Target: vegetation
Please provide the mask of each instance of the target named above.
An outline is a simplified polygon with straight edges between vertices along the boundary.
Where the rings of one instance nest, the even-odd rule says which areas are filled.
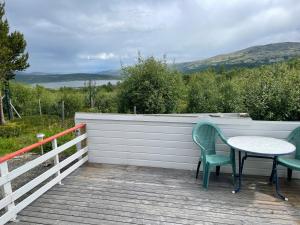
[[[9,80],[13,79],[16,71],[21,71],[27,68],[30,65],[27,63],[28,57],[28,53],[25,53],[26,46],[26,42],[23,36],[23,34],[17,31],[10,33],[9,29],[9,25],[7,20],[5,17],[4,3],[0,3],[0,100],[2,100],[2,88],[3,84],[8,87]],[[2,101],[0,101],[0,125],[5,123],[3,112],[3,108]],[[7,87],[6,87],[6,94],[7,102],[9,102],[9,95]],[[10,106],[8,110],[10,111]]]
[[[37,142],[36,134],[40,133],[44,133],[48,137],[60,132],[64,130],[68,127],[73,126],[73,119],[66,120],[63,126],[60,120],[57,116],[29,116],[21,119],[16,119],[12,122],[6,124],[0,127],[0,156],[20,149],[24,147],[32,144]],[[69,134],[58,139],[58,144],[62,144],[73,138],[73,134]],[[46,152],[52,149],[51,143],[47,143],[49,144],[44,145],[44,151]],[[66,153],[67,154],[75,149],[70,148]],[[35,152],[40,152],[40,149],[36,149]]]
[[[184,75],[167,67],[165,60],[158,60],[152,57],[145,59],[139,59],[137,65],[129,67],[123,69],[124,77],[121,84],[114,85],[110,84],[97,87],[90,83],[81,89],[63,88],[56,90],[52,90],[39,86],[34,87],[11,81],[12,102],[23,118],[15,120],[0,128],[0,154],[16,150],[29,144],[36,142],[36,133],[42,132],[49,136],[73,125],[74,113],[80,111],[114,113],[121,112],[132,113],[135,105],[137,113],[185,113],[218,112],[248,112],[253,119],[262,120],[300,120],[300,59],[249,69],[237,69],[229,70],[223,69],[218,71],[211,69],[189,75]],[[65,121],[62,125],[62,102],[64,102]],[[39,101],[41,108],[42,116],[39,115]],[[51,149],[50,145],[46,148]]]
[[[127,67],[123,69],[125,78],[120,87],[119,103],[119,112],[132,112],[135,106],[137,113],[169,113],[176,112],[179,100],[182,92],[183,84],[181,75],[176,71],[169,69],[165,61],[157,60],[153,57],[145,59],[139,56],[137,65]]]
[[[157,60],[152,57],[145,59],[140,58],[138,64],[123,69],[124,76],[122,84],[113,85],[111,84],[100,86],[87,85],[82,89],[64,88],[57,90],[52,90],[39,86],[34,87],[14,82],[11,83],[12,101],[16,109],[24,116],[39,115],[39,99],[41,104],[42,115],[62,116],[62,102],[64,102],[65,110],[65,117],[73,117],[76,111],[81,111],[113,113],[132,113],[135,105],[137,113],[174,113],[229,112],[248,112],[253,119],[264,120],[300,120],[300,59],[250,69],[216,70],[212,69],[183,76],[179,72],[168,68],[164,60]]]

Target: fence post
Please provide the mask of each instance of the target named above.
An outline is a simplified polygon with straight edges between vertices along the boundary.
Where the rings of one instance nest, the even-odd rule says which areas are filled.
[[[39,108],[39,113],[41,117],[42,115],[41,103],[41,99],[38,100]]]
[[[12,190],[11,181],[6,182],[8,183],[3,184],[2,189],[4,197],[9,196],[13,197],[12,196]],[[0,166],[1,177],[2,177],[6,176],[9,172],[8,173],[8,168],[7,161],[6,161],[0,164]],[[15,204],[11,197],[11,203],[6,206],[6,210],[8,211],[12,210],[15,206]],[[12,219],[13,220],[15,221],[16,219],[16,214],[15,214]]]
[[[78,151],[82,149],[82,142],[78,142],[76,145],[76,150]],[[75,136],[77,137],[81,135],[81,130],[79,129],[78,128],[75,132]],[[82,159],[82,157],[81,155],[78,159],[78,160]]]
[[[5,87],[4,91],[5,95],[5,100],[6,106],[8,113],[8,119],[11,120],[13,119],[13,112],[11,106],[10,94],[9,89],[9,83],[7,82],[5,82]]]
[[[80,142],[76,144],[76,150],[78,151],[87,146],[87,140],[85,140],[87,139],[83,140]],[[86,133],[85,125],[84,127],[76,130],[75,132],[75,136],[77,137],[85,133]],[[82,159],[82,157],[81,155],[78,159],[78,160]]]
[[[62,122],[64,126],[65,115],[65,112],[64,101],[62,101]]]
[[[54,158],[54,166],[58,165],[59,163],[59,154],[56,154]],[[58,147],[57,143],[57,139],[53,139],[55,140],[52,140],[52,149],[54,150]],[[60,177],[58,176],[60,176],[60,168],[56,174],[56,176]],[[59,182],[60,185],[62,185],[61,179]]]

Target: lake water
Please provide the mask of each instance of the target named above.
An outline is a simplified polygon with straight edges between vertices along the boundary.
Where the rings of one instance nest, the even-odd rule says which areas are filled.
[[[47,88],[56,89],[58,89],[62,87],[75,87],[73,88],[84,87],[86,82],[87,81],[65,81],[63,82],[55,82],[41,83],[37,83],[31,84],[34,86],[39,85],[43,86]],[[110,82],[112,84],[116,84],[121,80],[96,80],[94,81],[96,86],[100,86],[106,84],[107,84]]]

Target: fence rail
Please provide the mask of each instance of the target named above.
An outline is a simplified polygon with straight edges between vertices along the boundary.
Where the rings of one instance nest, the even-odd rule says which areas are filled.
[[[74,127],[41,141],[0,158],[0,170],[1,174],[0,181],[0,187],[2,187],[4,196],[0,201],[0,210],[5,209],[5,213],[0,218],[0,225],[4,224],[11,220],[15,219],[18,212],[19,212],[44,193],[56,184],[61,184],[61,180],[87,161],[88,157],[87,153],[88,147],[86,142],[87,134],[85,131],[85,124],[79,124]],[[53,149],[45,154],[9,172],[7,161],[26,152],[28,152],[51,141]],[[11,182],[18,177],[46,161],[53,158],[54,166],[16,190],[12,190]],[[74,131],[75,131],[77,137],[66,143],[60,146],[57,145],[57,139]],[[76,144],[77,152],[62,161],[59,160],[59,154],[70,148]],[[55,177],[36,190],[17,204],[15,203],[18,199],[44,182],[52,176]],[[67,166],[71,165],[62,172],[61,170]]]

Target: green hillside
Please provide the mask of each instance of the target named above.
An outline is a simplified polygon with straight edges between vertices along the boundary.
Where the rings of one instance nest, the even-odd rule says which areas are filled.
[[[211,67],[214,68],[218,68],[223,67],[227,68],[240,67],[254,67],[267,64],[288,60],[300,56],[300,42],[284,42],[282,43],[277,43],[265,45],[251,47],[231,53],[227,54],[218,55],[207,59],[175,64],[174,67],[179,70],[185,73],[189,73],[204,70]]]

